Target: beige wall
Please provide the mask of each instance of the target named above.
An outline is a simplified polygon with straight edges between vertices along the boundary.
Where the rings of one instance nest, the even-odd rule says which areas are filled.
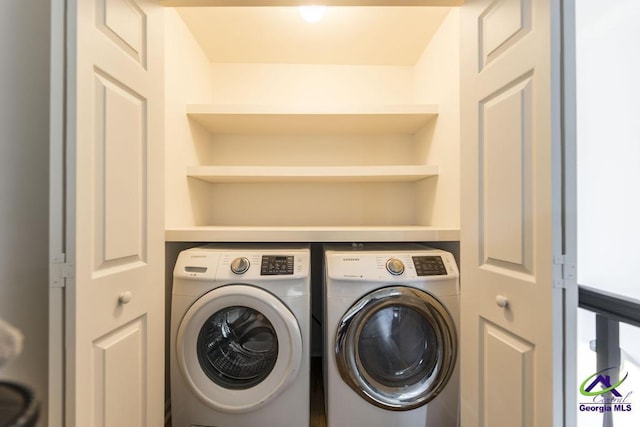
[[[416,157],[439,165],[439,174],[437,180],[426,180],[421,183],[421,194],[428,195],[419,203],[417,215],[428,223],[452,227],[460,227],[460,116],[459,112],[460,104],[460,69],[459,46],[460,42],[459,17],[459,9],[453,8],[448,15],[414,67],[413,91],[416,103],[433,103],[439,106],[439,114],[437,120],[431,123],[423,132],[424,143],[418,144],[419,150]]]
[[[23,354],[16,360],[0,369],[0,380],[14,380],[30,386],[37,391],[44,405],[47,391],[48,339],[48,177],[49,159],[48,154],[49,130],[49,3],[41,0],[9,0],[0,2],[0,316],[21,329],[26,339]],[[46,414],[46,406],[41,411]]]
[[[165,12],[165,59],[166,63],[165,76],[165,105],[166,113],[165,136],[166,151],[165,160],[165,177],[166,199],[165,220],[167,227],[179,226],[186,224],[203,224],[207,222],[205,216],[209,208],[203,205],[208,202],[207,192],[209,187],[203,182],[188,181],[185,175],[186,165],[197,164],[204,157],[210,157],[210,135],[200,127],[191,125],[185,113],[185,105],[189,103],[199,103],[206,104],[211,102],[210,63],[181,19],[175,9],[167,8]],[[191,193],[200,197],[190,197]]]
[[[366,224],[389,225],[408,224],[459,227],[459,45],[458,10],[452,10],[415,66],[370,66],[303,64],[211,63],[176,12],[167,9],[167,62],[166,189],[166,224],[168,228],[210,225],[289,225],[301,217],[308,224],[362,225]],[[220,105],[238,105],[294,109],[309,107],[333,107],[352,108],[432,103],[438,105],[440,116],[415,137],[378,135],[359,138],[330,135],[316,138],[296,135],[288,139],[281,135],[257,139],[252,135],[210,135],[200,125],[187,121],[184,106],[189,103],[208,103]],[[285,202],[295,199],[297,212],[283,216],[277,206],[262,202],[259,224],[255,223],[255,205],[262,195],[273,193],[273,187],[237,185],[214,186],[185,177],[187,165],[258,165],[341,165],[414,164],[437,165],[440,169],[439,177],[416,184],[392,184],[385,187],[383,196],[380,186],[336,186],[331,184],[313,187],[306,185],[281,185],[279,194]],[[344,207],[353,205],[353,194],[363,194],[363,200],[358,204],[364,211],[356,210],[349,216]],[[233,207],[220,202],[234,199]],[[380,199],[388,199],[395,202],[380,204]]]
[[[235,104],[281,106],[293,107],[304,106],[335,106],[386,105],[406,104],[412,101],[411,83],[412,73],[411,67],[399,66],[368,66],[305,64],[223,64],[217,63],[211,65],[213,85],[213,101],[217,104]]]

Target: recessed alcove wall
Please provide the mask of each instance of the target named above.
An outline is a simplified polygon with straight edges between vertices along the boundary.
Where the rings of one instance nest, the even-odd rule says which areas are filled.
[[[243,240],[242,228],[254,227],[256,231],[272,230],[263,239],[284,231],[315,240],[348,240],[362,236],[362,227],[370,227],[372,240],[458,240],[459,217],[458,15],[455,8],[449,13],[414,65],[291,64],[215,63],[206,56],[176,11],[166,8],[167,53],[166,226],[168,240],[205,240],[219,236],[234,240],[234,230],[240,230],[237,239]],[[216,124],[231,113],[239,115],[241,125],[208,125],[206,117],[193,113],[210,107]],[[394,115],[404,121],[417,111],[423,115],[419,127],[385,125],[389,117]],[[321,122],[332,114],[338,117],[333,121]],[[194,233],[208,230],[200,239]],[[260,118],[255,123],[248,119],[252,115]],[[258,169],[266,175],[253,176]]]

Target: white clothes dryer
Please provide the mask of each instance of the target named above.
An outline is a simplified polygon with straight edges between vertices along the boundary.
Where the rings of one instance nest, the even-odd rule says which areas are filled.
[[[175,265],[172,298],[170,353],[172,427],[228,427],[281,426],[304,427],[309,426],[310,338],[310,255],[308,246],[216,246],[211,245],[182,251]]]
[[[325,334],[324,366],[327,421],[328,427],[417,427],[456,427],[459,423],[459,378],[457,364],[458,353],[459,275],[455,260],[451,253],[415,244],[368,246],[325,245],[325,284],[324,288]]]

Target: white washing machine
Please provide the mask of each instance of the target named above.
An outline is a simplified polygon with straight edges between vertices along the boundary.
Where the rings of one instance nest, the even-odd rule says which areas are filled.
[[[308,246],[255,246],[249,247],[227,246],[205,246],[181,252],[175,265],[172,298],[170,353],[172,427],[230,427],[281,426],[304,427],[309,426],[310,340],[310,252]]]
[[[418,427],[453,427],[459,425],[459,377],[457,365],[458,352],[459,290],[459,275],[455,260],[451,253],[415,244],[377,246],[325,246],[325,285],[324,289],[325,331],[324,366],[327,420],[328,427]]]

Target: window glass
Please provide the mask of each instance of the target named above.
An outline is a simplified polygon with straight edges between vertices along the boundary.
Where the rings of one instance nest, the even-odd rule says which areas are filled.
[[[640,179],[640,144],[637,139],[640,132],[640,93],[638,41],[640,37],[640,2],[636,0],[576,0],[576,89],[577,111],[577,182],[578,260],[577,265],[578,283],[629,300],[640,300],[640,288],[637,284],[640,276],[640,251],[637,246],[640,239],[640,200],[637,189]],[[601,405],[603,412],[580,410],[580,403],[588,403],[595,397],[578,393],[578,425],[582,427],[610,426],[623,427],[638,425],[637,393],[640,388],[640,328],[620,323],[619,332],[620,370],[616,375],[629,376],[619,388],[620,394],[630,391],[633,402],[633,411],[624,411],[625,407]],[[577,377],[579,385],[588,378],[590,387],[594,380],[589,377],[598,371],[596,364],[595,315],[589,311],[578,310],[578,326]],[[601,372],[605,379],[612,372]],[[591,391],[604,387],[598,383]]]
[[[638,247],[640,240],[640,200],[638,189],[640,182],[640,144],[638,138],[640,131],[640,80],[638,74],[640,63],[638,44],[640,37],[640,2],[636,0],[576,0],[576,68],[577,112],[577,159],[578,283],[587,286],[640,300],[640,286],[636,286],[640,273],[640,251]]]

